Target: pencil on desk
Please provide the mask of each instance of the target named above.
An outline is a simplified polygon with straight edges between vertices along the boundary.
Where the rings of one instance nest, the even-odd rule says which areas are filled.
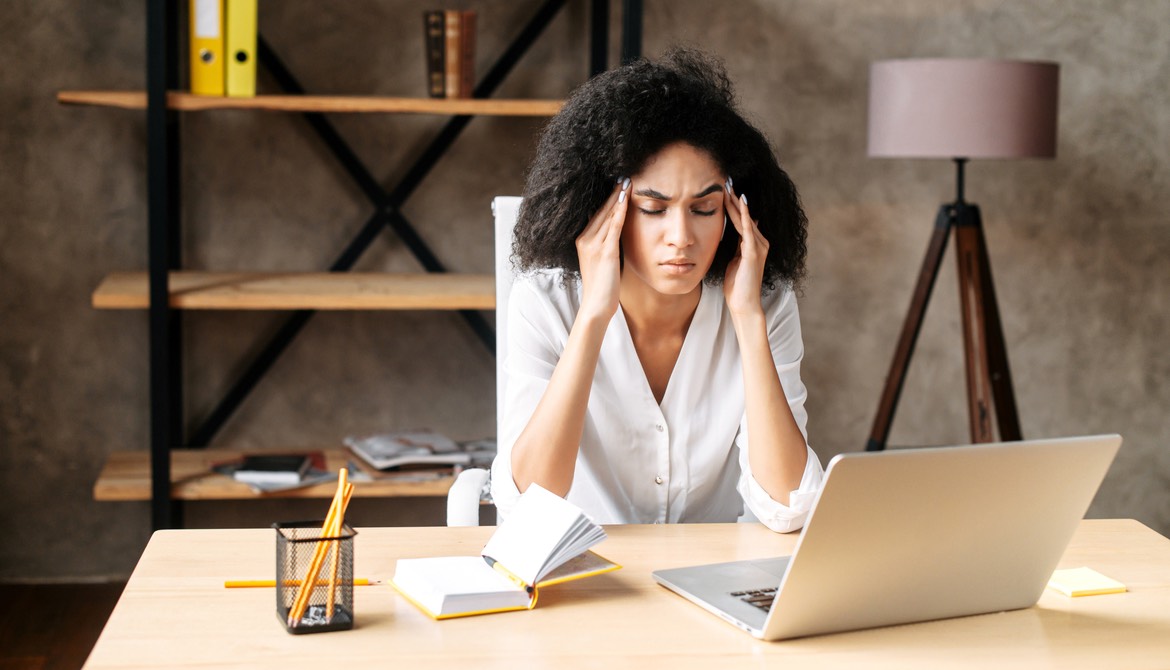
[[[275,580],[260,579],[258,580],[224,580],[224,588],[254,588],[275,587],[276,583]],[[373,580],[366,578],[355,578],[352,582],[354,586],[361,586],[378,585],[382,583],[380,580]],[[299,587],[303,580],[297,579],[291,579],[283,581],[283,586],[288,587]],[[325,586],[329,582],[318,579],[316,586]]]

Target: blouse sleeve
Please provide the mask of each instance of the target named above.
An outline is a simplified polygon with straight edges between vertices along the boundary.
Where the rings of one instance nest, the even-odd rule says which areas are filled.
[[[535,287],[530,279],[516,281],[509,296],[506,356],[500,372],[505,376],[503,410],[497,438],[497,454],[491,469],[491,495],[501,518],[506,518],[521,495],[512,477],[511,452],[516,441],[528,423],[546,389],[561,354],[568,334],[563,321],[553,303]]]
[[[735,441],[738,448],[741,476],[737,487],[749,511],[766,526],[776,532],[792,532],[802,528],[821,484],[824,471],[817,456],[808,444],[806,424],[807,412],[804,407],[807,391],[800,377],[800,366],[803,356],[803,348],[797,303],[792,290],[782,289],[765,296],[768,321],[768,338],[779,378],[793,416],[805,440],[808,458],[799,487],[790,493],[788,505],[782,504],[772,498],[757,481],[752,473],[748,457],[748,437],[746,413],[742,419]]]

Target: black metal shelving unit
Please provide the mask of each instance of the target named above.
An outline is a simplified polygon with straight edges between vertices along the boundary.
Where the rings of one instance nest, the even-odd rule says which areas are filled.
[[[169,0],[149,0],[147,11],[147,143],[149,288],[151,521],[153,529],[182,527],[182,502],[171,498],[171,448],[205,448],[314,314],[310,309],[293,312],[190,437],[184,436],[181,310],[170,307],[168,274],[181,268],[180,225],[180,113],[167,106],[167,91],[179,90],[181,61],[178,50],[180,4]],[[328,269],[337,272],[350,270],[372,241],[387,227],[394,232],[428,272],[445,272],[445,268],[400,210],[402,205],[470,122],[472,116],[454,116],[446,123],[397,185],[388,190],[382,187],[323,113],[302,113],[309,126],[370,201],[373,211],[365,224]],[[544,0],[527,24],[475,87],[473,98],[489,98],[568,0]],[[590,77],[608,68],[609,0],[590,0]],[[622,0],[621,63],[640,58],[643,8],[641,0]],[[258,61],[286,94],[306,93],[304,88],[261,34],[258,40]],[[484,344],[487,352],[494,356],[494,332],[479,312],[464,309],[460,314]]]

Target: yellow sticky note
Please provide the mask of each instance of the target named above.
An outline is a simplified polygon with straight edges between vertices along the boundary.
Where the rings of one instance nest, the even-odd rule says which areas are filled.
[[[1126,586],[1119,582],[1087,567],[1056,570],[1050,580],[1048,586],[1070,597],[1074,597],[1127,592]]]

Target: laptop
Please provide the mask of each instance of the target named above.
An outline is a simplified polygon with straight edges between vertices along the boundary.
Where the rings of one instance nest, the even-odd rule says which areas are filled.
[[[831,459],[822,487],[791,556],[653,571],[656,582],[760,639],[775,640],[1025,608],[1035,605],[1122,443],[1118,434],[980,445],[843,454]]]

